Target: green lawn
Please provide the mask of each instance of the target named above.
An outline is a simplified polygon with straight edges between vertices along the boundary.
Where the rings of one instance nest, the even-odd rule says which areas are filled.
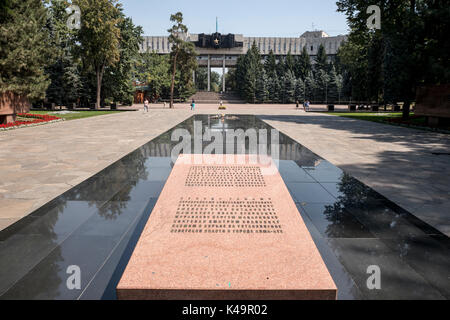
[[[405,121],[391,122],[388,120],[401,120],[402,116],[402,113],[382,113],[384,112],[376,113],[338,113],[327,113],[329,114],[337,116],[350,118],[354,119],[384,123],[392,125],[406,125],[413,126],[418,129],[429,130],[433,130],[436,129],[428,126],[426,117],[414,116],[414,113],[411,113],[411,118]],[[450,131],[450,127],[439,127],[440,130]]]
[[[121,111],[74,111],[77,113],[63,114],[55,114],[54,111],[33,111],[29,112],[32,114],[51,115],[67,120],[72,120],[86,118],[105,115],[118,113]]]

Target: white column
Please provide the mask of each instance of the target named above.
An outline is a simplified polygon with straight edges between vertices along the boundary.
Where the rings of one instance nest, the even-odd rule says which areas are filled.
[[[226,62],[226,57],[224,54],[223,61],[223,68],[222,85],[223,86],[222,91],[225,92],[226,90],[225,76]]]
[[[207,76],[208,84],[207,91],[210,92],[211,90],[211,57],[212,56],[208,55],[208,59]]]

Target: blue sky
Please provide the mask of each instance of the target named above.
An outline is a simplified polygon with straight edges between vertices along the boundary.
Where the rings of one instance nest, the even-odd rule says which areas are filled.
[[[315,29],[323,30],[332,36],[347,33],[346,17],[342,14],[336,12],[336,0],[268,0],[190,0],[120,0],[125,10],[126,15],[132,17],[134,22],[144,28],[144,34],[158,36],[167,34],[167,30],[171,25],[169,20],[170,14],[180,11],[184,13],[185,23],[191,33],[210,33],[215,32],[215,20],[217,15],[219,19],[219,32],[244,34],[246,36],[265,36],[298,37],[305,31],[312,29],[313,23]]]

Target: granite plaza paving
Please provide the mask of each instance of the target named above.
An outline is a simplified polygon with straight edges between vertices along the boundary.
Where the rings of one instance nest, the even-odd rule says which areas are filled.
[[[324,158],[339,167],[445,234],[450,235],[450,202],[450,175],[445,174],[450,164],[450,157],[442,154],[450,153],[450,137],[446,135],[387,125],[336,117],[318,113],[306,113],[291,106],[232,105],[228,110],[218,112],[216,105],[199,105],[195,114],[254,114]],[[182,121],[193,115],[187,105],[177,105],[174,110],[164,109],[162,105],[154,105],[150,113],[133,112],[79,120],[0,133],[0,170],[1,174],[0,191],[0,229],[4,229],[43,205]]]

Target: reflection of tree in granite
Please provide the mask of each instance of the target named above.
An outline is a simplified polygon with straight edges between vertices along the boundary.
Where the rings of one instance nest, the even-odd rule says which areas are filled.
[[[369,195],[370,190],[369,188],[347,174],[345,173],[341,176],[341,180],[338,184],[338,188],[340,195],[334,204],[325,206],[324,214],[327,220],[330,222],[325,233],[330,237],[340,237],[345,230],[345,226],[352,222],[354,219],[350,213],[345,209],[347,208],[361,205],[365,203]]]
[[[44,261],[46,262],[45,267],[45,272],[37,274],[36,271],[27,275],[22,278],[17,280],[16,286],[14,286],[8,291],[0,299],[4,298],[9,299],[54,299],[60,296],[59,288],[63,280],[59,276],[64,273],[61,269],[60,264],[63,260],[59,243],[56,242],[58,237],[54,230],[57,223],[67,206],[67,202],[58,199],[41,209],[48,212],[37,220],[39,228],[33,232],[43,236],[41,241],[47,241],[39,246],[43,248],[54,248]],[[22,263],[22,260],[12,259],[9,263]],[[35,261],[36,265],[40,266],[39,261]]]
[[[123,210],[127,208],[127,200],[125,200],[120,202],[114,201],[110,201],[105,204],[98,209],[98,214],[106,220],[116,220],[118,216],[122,215],[122,210]]]
[[[13,299],[26,300],[35,300],[37,299],[52,300],[58,299],[62,297],[62,290],[67,290],[65,286],[67,276],[66,271],[64,268],[65,265],[60,246],[57,246],[45,260],[45,265],[44,269],[35,271],[30,277],[25,277],[17,288],[17,289],[13,287],[11,291],[6,293],[6,296],[10,295]],[[38,267],[42,265],[41,263]]]
[[[59,219],[59,216],[63,213],[67,206],[67,201],[59,200],[54,200],[49,208],[48,213],[45,215],[45,219],[40,219],[39,222],[40,229],[38,232],[42,234],[49,235],[53,240],[57,240],[57,236],[54,230],[55,226]]]
[[[94,185],[94,190],[104,190],[106,195],[111,195],[111,200],[105,204],[96,202],[99,215],[103,217],[107,220],[115,220],[118,216],[122,214],[122,210],[127,207],[127,203],[130,199],[130,193],[136,186],[140,180],[147,180],[149,174],[147,170],[146,163],[147,158],[145,154],[144,150],[140,149],[130,154],[115,165],[112,173],[113,177],[106,175],[99,178],[96,182],[99,185]]]

